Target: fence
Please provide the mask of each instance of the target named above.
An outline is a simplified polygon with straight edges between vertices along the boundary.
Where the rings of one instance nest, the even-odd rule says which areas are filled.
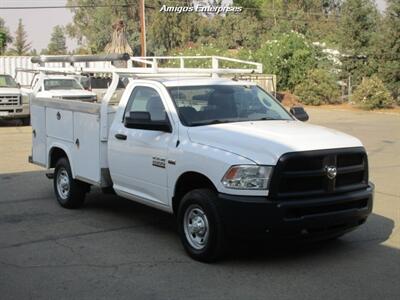
[[[16,68],[24,68],[31,69],[39,66],[39,64],[35,64],[31,62],[31,56],[0,56],[0,74],[8,74],[15,78],[16,80],[19,83],[23,86],[28,86],[30,85],[34,75],[33,73],[25,72],[18,72],[17,76],[15,77],[16,73]],[[83,62],[79,63],[75,63],[74,65],[79,67],[100,68],[105,68],[111,66],[111,62]],[[69,65],[67,63],[52,62],[54,63],[45,63],[45,67],[61,67]]]

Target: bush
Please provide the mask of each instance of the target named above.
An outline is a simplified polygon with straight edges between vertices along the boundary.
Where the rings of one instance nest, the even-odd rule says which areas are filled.
[[[334,76],[326,70],[322,69],[313,69],[307,73],[307,75],[301,83],[296,86],[295,91],[295,95],[299,97],[300,101],[305,104],[312,105],[316,105],[337,103],[340,95],[339,88]]]
[[[351,97],[351,101],[355,103],[358,106],[364,109],[391,108],[394,103],[394,101],[390,93],[383,83],[378,77],[374,75],[370,78],[365,78],[362,82],[357,88],[354,93]]]

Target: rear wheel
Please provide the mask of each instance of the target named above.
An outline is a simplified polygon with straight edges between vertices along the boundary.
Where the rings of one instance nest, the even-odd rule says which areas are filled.
[[[87,190],[87,184],[84,183],[77,180],[73,179],[71,170],[69,162],[66,158],[61,158],[57,161],[54,173],[54,189],[58,203],[65,208],[77,208],[83,205],[85,196]]]
[[[225,248],[225,237],[222,223],[215,204],[216,196],[212,190],[206,189],[196,189],[186,194],[183,198],[180,204],[178,214],[178,224],[181,240],[185,249],[190,256],[196,260],[207,262],[211,262],[216,260],[222,256]]]

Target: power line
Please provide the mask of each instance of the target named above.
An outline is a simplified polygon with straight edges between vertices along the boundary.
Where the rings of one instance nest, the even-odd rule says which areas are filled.
[[[27,9],[25,10],[32,9],[60,9],[81,8],[96,8],[117,7],[129,7],[132,5],[126,4],[110,4],[108,5],[73,5],[53,6],[12,6],[0,7],[0,10],[14,10]],[[154,9],[154,7],[152,6],[145,5],[146,8]]]
[[[0,10],[11,10],[46,9],[64,9],[87,8],[97,8],[120,7],[124,7],[126,8],[131,7],[132,4],[104,4],[82,5],[58,5],[36,6],[4,6],[0,7]],[[307,19],[301,18],[297,18],[288,16],[276,15],[272,18],[292,21],[315,22],[337,22],[341,15],[336,14],[332,15],[328,15],[324,13],[310,12],[305,12],[300,9],[300,12],[303,12],[305,16],[318,16],[323,17],[326,19],[319,20]],[[268,11],[270,14],[281,13],[289,14],[292,13],[298,13],[299,11],[289,10],[279,10],[273,9]],[[243,10],[258,11],[265,11],[265,9],[258,8],[252,7],[242,7]],[[173,4],[171,3],[180,4],[184,3],[177,1],[166,1],[163,3]],[[156,9],[156,7],[148,5],[145,5],[145,8],[150,9]],[[335,20],[329,19],[327,17],[335,18]],[[268,19],[267,15],[263,17]]]

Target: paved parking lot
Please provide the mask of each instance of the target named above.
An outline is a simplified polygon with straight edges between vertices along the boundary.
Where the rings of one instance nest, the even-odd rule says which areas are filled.
[[[222,262],[210,265],[198,263],[188,258],[181,247],[171,216],[115,196],[105,195],[96,190],[89,195],[85,207],[79,210],[66,210],[59,207],[54,199],[51,182],[45,178],[43,170],[27,163],[27,157],[30,151],[30,127],[0,126],[0,299],[90,299],[339,299],[400,299],[400,233],[399,229],[400,213],[400,115],[320,109],[308,109],[311,117],[310,122],[338,129],[359,137],[364,143],[369,153],[371,178],[376,184],[376,194],[374,212],[365,225],[337,241],[311,245],[294,245],[248,244],[237,241],[233,245],[237,248]]]

